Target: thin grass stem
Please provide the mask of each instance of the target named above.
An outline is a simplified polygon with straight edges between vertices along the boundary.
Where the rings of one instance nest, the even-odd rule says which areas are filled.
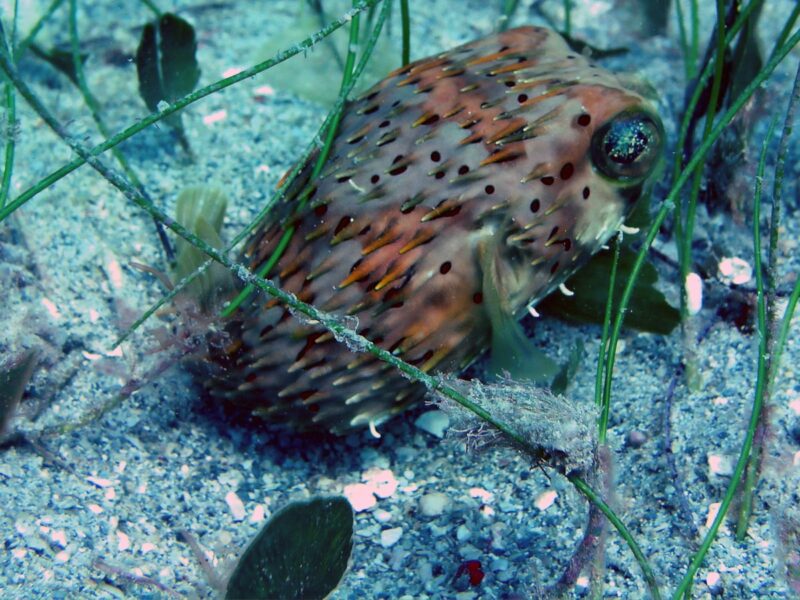
[[[340,104],[338,109],[334,111],[329,125],[325,133],[325,142],[318,156],[309,179],[312,183],[319,175],[327,160],[338,129],[347,96],[355,83],[356,79],[354,70],[355,56],[355,50],[358,46],[359,22],[357,14],[351,24],[348,50],[339,95]],[[270,273],[287,248],[296,230],[296,225],[290,225],[283,233],[275,249],[269,258],[257,271],[257,276],[264,277]],[[256,290],[251,286],[247,286],[219,313],[223,317],[229,317]],[[295,214],[303,210],[310,195],[310,188],[306,188],[297,201]],[[362,65],[365,67],[375,44],[369,44],[363,56]],[[382,28],[386,15],[381,15],[377,27]],[[384,6],[390,6],[390,2],[386,2]],[[378,36],[372,36],[376,40]]]
[[[614,297],[621,244],[620,233],[612,240],[613,252],[612,268],[609,279],[609,286],[602,331],[601,342],[595,381],[595,404],[601,411],[598,430],[600,445],[605,444],[607,426],[609,415],[610,406],[603,403],[603,368],[606,363],[609,331],[613,309]]]
[[[692,585],[694,577],[715,538],[733,499],[745,470],[752,446],[761,411],[767,359],[766,313],[761,262],[760,221],[760,206],[763,176],[768,146],[774,130],[775,119],[771,124],[762,148],[756,179],[754,199],[753,231],[755,256],[755,270],[757,286],[758,304],[757,318],[759,335],[758,370],[755,394],[747,431],[732,477],[717,513],[676,592],[672,598],[676,599],[683,597]]]
[[[64,1],[65,0],[53,0],[25,38],[20,43],[15,49],[14,54],[16,58],[22,57],[29,47],[34,41],[36,37],[46,22],[51,17]]]
[[[791,32],[800,14],[800,2],[796,2],[794,7],[785,24],[782,30],[778,36],[770,56],[771,59],[777,50],[781,47]]]
[[[694,68],[690,61],[690,51],[683,8],[682,4],[682,0],[675,0],[675,5],[679,36],[679,40],[682,52],[682,56],[684,65],[685,79],[688,83],[694,77]]]
[[[518,4],[518,0],[504,0],[502,12],[498,22],[498,31],[501,32],[507,30],[509,23],[517,9]]]
[[[676,150],[673,168],[672,181],[675,182],[678,178],[684,165],[684,151],[689,130],[691,124],[701,96],[709,78],[715,70],[716,62],[708,61],[695,84],[692,96],[687,104],[682,120],[676,145]],[[763,0],[752,0],[740,13],[732,26],[727,32],[725,40],[725,47],[729,47],[733,39],[743,27],[752,11],[760,4]],[[683,213],[681,203],[677,202],[675,209],[674,220],[675,238],[680,252],[681,246],[681,241],[685,238],[683,226]],[[680,298],[683,306],[686,297],[682,291]]]
[[[406,66],[410,61],[410,17],[408,0],[400,0],[400,9],[402,29],[402,66]]]
[[[376,44],[390,11],[390,3],[386,2],[382,6],[380,15],[365,48],[355,72],[344,93],[340,93],[339,97],[311,142],[302,154],[299,160],[284,179],[282,184],[248,226],[241,231],[224,250],[225,253],[231,251],[244,239],[250,235],[277,203],[282,202],[285,198],[286,191],[289,190],[301,171],[321,142],[319,142],[329,128],[334,119],[345,104],[347,97],[363,72]],[[141,317],[134,322],[126,332],[115,341],[114,348],[126,340],[151,316],[163,306],[177,296],[193,281],[208,269],[214,261],[209,258],[193,272],[179,282],[166,294],[143,313]]]
[[[153,12],[156,18],[160,19],[162,17],[163,13],[158,7],[152,0],[140,0],[140,2]]]
[[[564,18],[564,33],[567,38],[571,38],[572,32],[572,24],[571,13],[572,5],[571,0],[563,0]]]
[[[696,168],[701,164],[710,148],[753,94],[772,74],[778,65],[800,41],[800,31],[796,31],[776,54],[766,63],[758,74],[731,104],[727,111],[720,117],[710,133],[700,144],[675,182],[654,218],[646,237],[636,258],[621,296],[611,333],[609,347],[606,357],[607,363],[605,370],[604,403],[610,402],[611,386],[616,349],[625,315],[635,285],[647,254],[660,228],[667,216],[675,207],[678,196]]]
[[[690,0],[691,35],[691,39],[689,60],[692,70],[693,76],[696,72],[697,68],[697,62],[699,54],[699,9],[697,0]]]
[[[682,238],[678,238],[681,281],[681,309],[683,320],[687,317],[686,289],[684,285],[690,270],[692,261],[691,245],[692,245],[697,203],[704,170],[699,165],[694,174],[685,217],[685,221],[681,232]],[[703,138],[707,137],[711,131],[716,113],[721,88],[725,53],[726,26],[725,19],[725,0],[716,0],[717,14],[716,39],[716,48],[714,64],[714,72],[709,102],[705,118]]]
[[[591,502],[605,515],[628,545],[642,571],[651,596],[655,600],[660,600],[661,597],[655,575],[648,561],[640,547],[624,524],[598,494],[592,490],[585,481],[578,477],[568,477],[569,481]]]
[[[77,22],[77,0],[70,0],[69,7],[69,24],[71,44],[71,50],[76,82],[86,104],[99,131],[104,138],[110,138],[110,133],[101,115],[100,106],[95,96],[91,92],[86,79],[80,52],[80,45]],[[113,147],[110,151],[132,183],[145,195],[147,194],[140,179],[128,162],[119,147]],[[167,258],[170,263],[174,262],[174,252],[161,224],[154,220],[157,235]]]
[[[292,48],[280,52],[272,58],[247,69],[237,74],[220,80],[177,100],[158,112],[152,113],[141,120],[89,150],[89,156],[95,157],[112,148],[155,123],[184,108],[214,93],[250,78],[307,50],[336,30],[350,22],[355,12],[361,12],[383,0],[360,0],[357,9],[349,11],[339,19],[333,21]],[[39,193],[87,162],[85,158],[80,156],[50,174],[22,193],[0,210],[0,222]]]
[[[4,83],[4,94],[6,110],[6,142],[2,180],[0,184],[0,208],[4,207],[7,201],[13,169],[16,143],[16,99],[14,87],[11,82]],[[13,61],[14,57],[14,50],[17,32],[18,0],[14,1],[14,11],[12,25],[12,33],[9,51]]]
[[[762,273],[761,268],[760,239],[754,240],[760,244],[756,246],[755,267],[757,274],[759,334],[763,323],[765,366],[763,373],[759,365],[756,389],[761,396],[761,407],[766,406],[771,399],[773,383],[780,367],[780,356],[783,346],[778,352],[773,334],[778,319],[776,297],[777,293],[777,248],[782,215],[782,185],[785,172],[785,164],[794,122],[797,103],[800,99],[800,65],[796,74],[779,144],[775,170],[770,221],[770,231],[768,253],[768,264],[766,270],[766,289],[759,277]],[[745,480],[742,489],[736,535],[740,541],[744,539],[753,508],[753,499],[759,475],[764,435],[756,435],[752,452],[748,458]],[[754,212],[754,238],[758,230],[759,224],[755,210],[760,208],[760,180]],[[763,421],[759,410],[758,426],[761,433],[767,425]],[[760,169],[758,177],[764,177]]]

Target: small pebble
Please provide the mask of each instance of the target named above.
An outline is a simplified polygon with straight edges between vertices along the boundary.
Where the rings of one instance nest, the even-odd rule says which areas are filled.
[[[385,523],[391,520],[391,513],[385,510],[380,509],[373,512],[373,516],[378,522]]]
[[[432,492],[422,496],[419,503],[421,513],[425,516],[440,516],[450,506],[450,500],[445,494],[438,492]]]
[[[449,425],[449,417],[444,411],[438,410],[433,410],[424,413],[417,418],[415,422],[415,426],[441,439],[444,437],[445,432]]]
[[[733,462],[730,456],[723,455],[709,454],[707,458],[710,473],[714,475],[729,476],[733,474]]]
[[[461,542],[468,540],[471,536],[471,532],[468,527],[462,524],[457,528],[456,535],[458,541]]]
[[[402,527],[390,528],[392,529],[383,530],[380,535],[380,542],[383,547],[386,548],[393,546],[400,538],[403,532]]]
[[[632,448],[639,448],[645,444],[647,440],[647,436],[642,432],[637,430],[629,431],[626,437],[626,445]]]
[[[240,521],[244,519],[246,515],[246,511],[242,501],[234,491],[226,493],[225,500],[232,514],[235,521]]]

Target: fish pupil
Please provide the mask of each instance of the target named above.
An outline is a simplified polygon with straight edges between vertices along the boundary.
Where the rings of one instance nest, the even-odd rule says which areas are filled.
[[[662,128],[657,118],[642,112],[622,113],[609,121],[594,134],[592,141],[592,160],[596,168],[605,175],[611,178],[624,181],[635,181],[648,176],[659,159],[662,145]]]
[[[641,122],[632,123],[625,122],[614,124],[605,137],[604,149],[606,154],[613,162],[626,165],[631,164],[646,150],[650,142],[649,138]]]

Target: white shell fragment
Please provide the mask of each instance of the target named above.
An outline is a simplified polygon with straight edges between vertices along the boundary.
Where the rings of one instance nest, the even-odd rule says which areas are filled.
[[[698,274],[694,273],[689,273],[686,278],[685,286],[687,302],[687,309],[690,315],[695,315],[699,313],[702,307],[703,295],[703,285],[702,280]]]
[[[443,438],[450,421],[449,416],[444,411],[438,410],[433,410],[424,413],[417,418],[415,422],[416,427],[431,434],[439,438]]]
[[[750,264],[746,261],[737,257],[725,257],[718,263],[718,278],[724,283],[729,284],[742,285],[749,282],[752,278],[753,270]]]
[[[385,548],[393,546],[400,538],[403,532],[402,527],[397,527],[381,531],[380,537],[381,541],[381,545]]]

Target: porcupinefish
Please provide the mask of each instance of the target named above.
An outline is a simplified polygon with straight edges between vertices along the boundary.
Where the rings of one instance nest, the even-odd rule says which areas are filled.
[[[660,159],[663,134],[661,122],[646,100],[613,75],[573,52],[558,34],[542,28],[522,26],[404,66],[347,105],[325,169],[315,181],[308,180],[316,156],[311,156],[293,193],[311,185],[307,207],[298,212],[290,199],[269,215],[247,245],[241,260],[256,272],[271,257],[287,225],[297,228],[288,246],[267,277],[300,299],[325,311],[357,318],[357,332],[425,371],[460,372],[491,346],[500,369],[524,375],[530,345],[517,319],[574,272],[622,225]],[[352,353],[323,328],[297,322],[282,305],[261,295],[253,295],[227,322],[231,343],[210,358],[221,366],[207,383],[211,394],[298,430],[326,430],[339,434],[383,420],[423,398],[425,391],[370,355]]]

